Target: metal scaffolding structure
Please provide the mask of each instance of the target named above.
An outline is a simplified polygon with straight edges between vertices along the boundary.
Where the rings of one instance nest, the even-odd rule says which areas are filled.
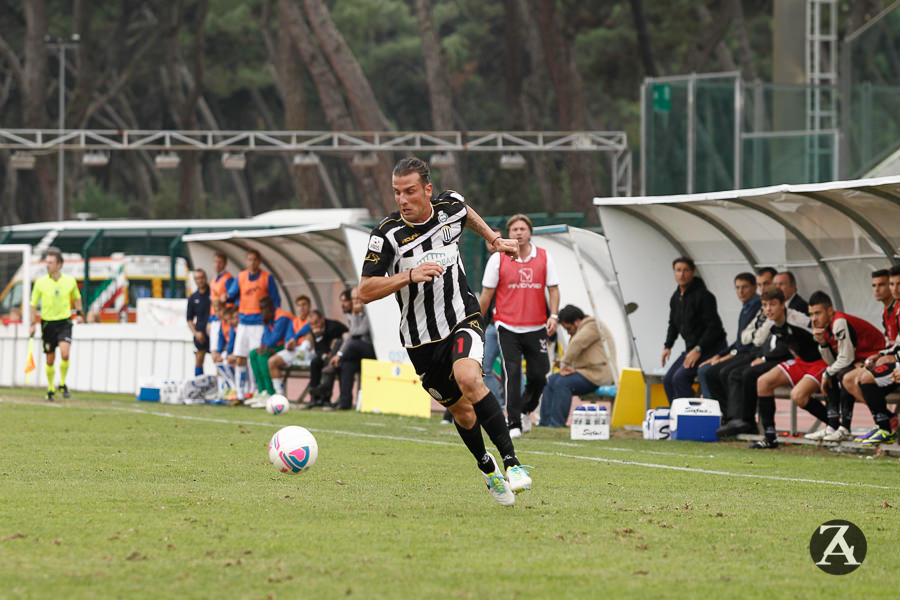
[[[587,131],[565,132],[536,131],[524,132],[481,131],[413,132],[286,131],[114,130],[0,129],[0,148],[26,153],[42,153],[61,149],[97,152],[134,151],[180,152],[185,151],[215,151],[233,153],[258,152],[284,152],[322,154],[389,152],[491,152],[508,153],[539,152],[602,152],[610,154],[612,179],[612,195],[631,195],[631,157],[625,132]]]

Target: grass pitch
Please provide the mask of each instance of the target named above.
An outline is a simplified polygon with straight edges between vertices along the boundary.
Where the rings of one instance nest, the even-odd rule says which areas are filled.
[[[294,411],[275,418],[260,410],[207,406],[171,406],[141,403],[122,396],[83,396],[49,406],[32,390],[0,390],[0,598],[529,598],[670,597],[810,598],[824,596],[887,597],[893,582],[900,503],[900,464],[895,458],[864,459],[806,447],[750,452],[741,444],[644,441],[621,431],[608,442],[570,442],[566,430],[537,430],[516,444],[521,461],[533,466],[534,490],[520,494],[512,509],[495,504],[454,429],[431,421],[380,415]],[[853,521],[867,535],[868,553],[862,566],[847,576],[830,576],[815,568],[807,546],[816,527],[832,518]],[[280,474],[268,461],[266,446],[272,432],[291,423],[312,429],[320,445],[317,465],[300,475]]]

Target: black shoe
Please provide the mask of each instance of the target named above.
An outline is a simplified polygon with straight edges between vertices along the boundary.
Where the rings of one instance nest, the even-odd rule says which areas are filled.
[[[71,396],[71,395],[66,385],[62,385],[58,387],[60,388],[59,389],[62,393],[63,398],[68,400]]]
[[[716,435],[720,438],[732,437],[744,433],[757,433],[757,427],[755,423],[751,423],[740,419],[734,419],[716,430]]]
[[[54,400],[54,391],[50,390],[48,390],[45,397],[46,401],[53,402]]]
[[[765,438],[754,442],[748,445],[748,449],[776,449],[780,446],[777,440],[770,440]]]

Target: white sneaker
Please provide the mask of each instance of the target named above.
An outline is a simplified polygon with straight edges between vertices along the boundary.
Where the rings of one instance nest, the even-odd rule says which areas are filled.
[[[528,472],[525,467],[529,465],[518,465],[509,468],[506,472],[510,489],[515,493],[522,491],[531,489],[532,481]]]
[[[832,433],[827,435],[822,438],[822,441],[834,442],[838,442],[843,441],[852,440],[854,437],[848,429],[844,426],[840,426],[839,428]]]
[[[504,506],[512,506],[515,502],[515,495],[510,487],[510,485],[504,477],[492,454],[488,453],[493,465],[494,470],[489,475],[481,472],[487,486],[491,494],[497,502]]]
[[[521,423],[522,425],[521,430],[523,434],[527,434],[531,432],[532,428],[532,423],[530,414],[522,414],[521,419]]]
[[[834,434],[836,430],[830,426],[826,426],[826,427],[815,432],[809,433],[804,435],[804,438],[809,440],[816,441],[822,441],[825,436]]]
[[[510,438],[513,439],[518,439],[522,437],[522,430],[519,428],[511,428],[509,431]]]

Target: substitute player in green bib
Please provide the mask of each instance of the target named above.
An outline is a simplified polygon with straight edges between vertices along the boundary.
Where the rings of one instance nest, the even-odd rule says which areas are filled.
[[[55,248],[49,248],[45,257],[47,274],[35,281],[31,294],[32,322],[30,335],[33,336],[40,306],[41,330],[46,362],[45,368],[48,382],[47,401],[53,401],[55,392],[55,364],[56,348],[59,347],[61,357],[60,368],[60,383],[59,388],[64,398],[69,398],[70,394],[65,383],[69,365],[72,325],[72,311],[74,307],[78,317],[83,317],[81,296],[76,279],[62,273],[63,259],[61,252]]]

